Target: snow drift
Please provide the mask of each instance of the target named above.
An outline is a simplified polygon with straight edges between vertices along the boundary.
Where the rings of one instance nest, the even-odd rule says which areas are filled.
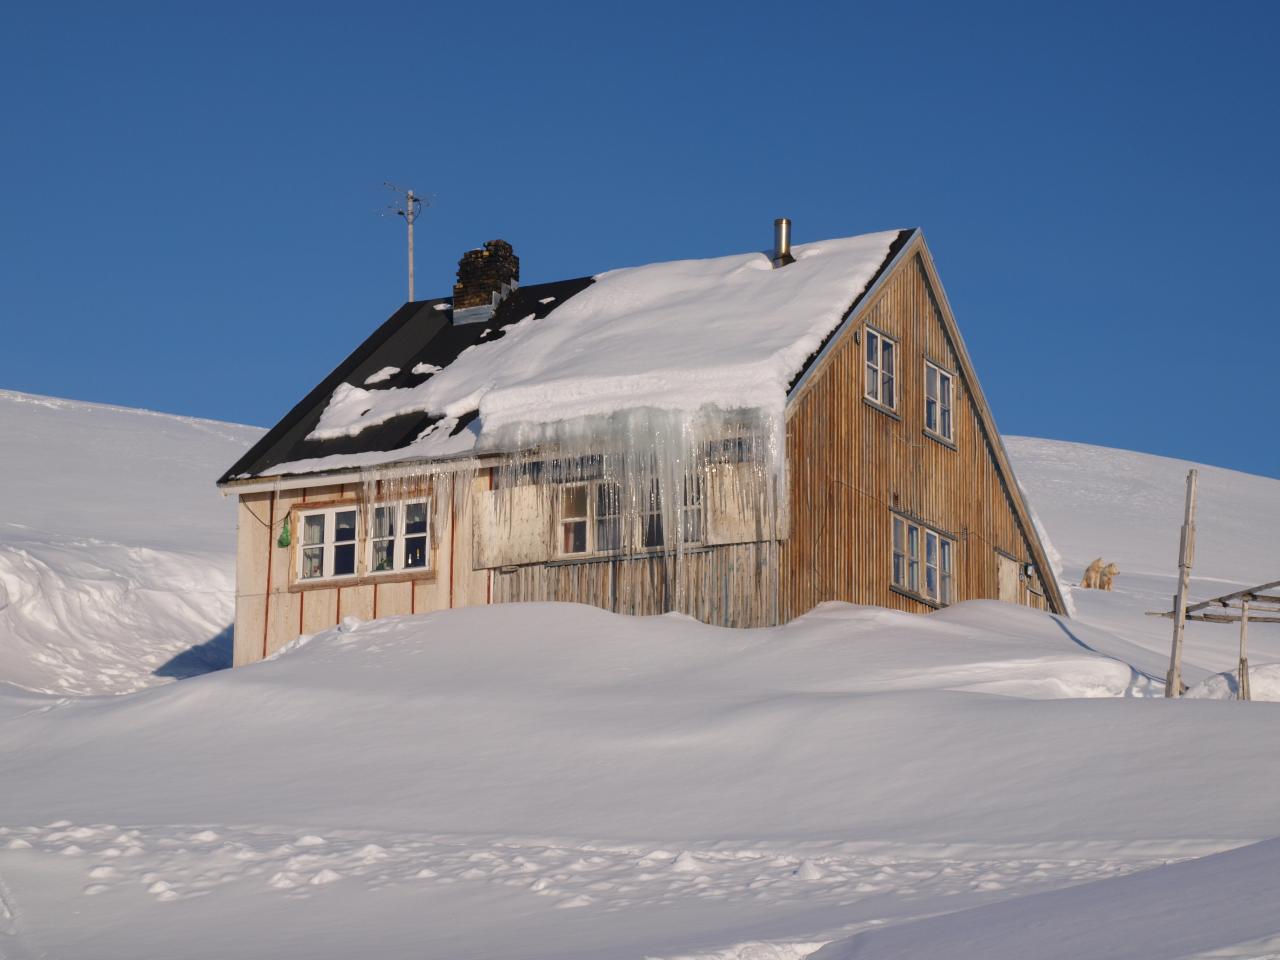
[[[0,471],[0,498],[6,506],[0,525],[0,681],[34,690],[71,694],[115,693],[228,664],[234,601],[235,506],[218,495],[212,481],[221,466],[257,437],[259,430],[211,421],[0,391],[0,441],[7,467]]]

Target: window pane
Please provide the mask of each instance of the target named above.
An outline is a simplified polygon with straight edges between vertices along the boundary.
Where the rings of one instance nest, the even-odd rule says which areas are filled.
[[[323,543],[325,539],[325,518],[324,514],[304,516],[303,534],[302,543],[306,545]]]
[[[938,572],[935,566],[926,566],[926,595],[931,598],[936,599],[938,596]]]
[[[702,511],[700,507],[682,508],[682,523],[681,536],[684,542],[689,543],[701,542],[702,536]]]
[[[374,572],[392,571],[394,564],[393,556],[394,550],[394,539],[382,539],[373,541],[372,550],[372,568]],[[346,549],[344,546],[338,549]]]
[[[562,553],[569,554],[582,553],[586,551],[586,542],[587,526],[585,520],[575,520],[568,522],[562,523]]]
[[[914,558],[909,561],[908,568],[908,581],[907,588],[913,592],[918,592],[919,588],[918,561]]]
[[[396,510],[394,506],[375,507],[373,530],[373,538],[385,538],[394,536]]]
[[[943,604],[949,604],[951,601],[951,586],[952,580],[951,575],[947,573],[943,573],[941,579],[941,591],[939,599]]]
[[[561,511],[562,519],[586,518],[587,514],[587,489],[585,485],[580,484],[565,487],[562,492]]]
[[[899,518],[895,517],[893,521],[893,546],[896,552],[902,552],[904,542],[904,522]]]
[[[879,396],[879,378],[878,369],[874,366],[868,364],[866,375],[866,395],[874,400],[878,400]]]
[[[925,539],[926,553],[926,563],[930,565],[936,566],[938,561],[938,538],[936,534],[926,531]]]
[[[927,429],[937,432],[938,426],[937,405],[936,401],[930,398],[926,398],[925,409],[925,425]]]
[[[948,439],[952,439],[952,429],[951,410],[943,408],[940,433]]]
[[[334,546],[334,575],[338,576],[355,574],[355,543],[346,543]]]
[[[406,503],[405,510],[405,534],[427,534],[427,506],[425,502]]]
[[[936,368],[926,365],[926,398],[934,399],[938,397],[938,372]]]
[[[610,517],[598,518],[596,524],[596,540],[595,549],[599,551],[614,551],[621,548],[621,522],[619,517]]]
[[[301,577],[305,579],[323,577],[323,547],[311,547],[303,549],[302,556],[302,568]]]
[[[617,516],[620,511],[620,488],[618,484],[601,482],[596,489],[596,514],[598,518]]]
[[[881,355],[881,367],[885,374],[891,377],[895,371],[895,345],[893,341],[886,339],[882,340]]]
[[[880,402],[889,407],[895,407],[894,388],[894,381],[891,373],[885,372],[882,378],[882,384]]]
[[[940,565],[944,573],[950,573],[951,569],[951,559],[952,545],[949,540],[943,539],[940,542],[940,555],[941,561]]]
[[[943,374],[941,378],[941,398],[943,406],[949,409],[951,405],[951,398],[952,378],[948,375]]]
[[[661,513],[647,514],[644,520],[643,547],[658,547],[664,544],[662,520]]]
[[[878,351],[879,337],[873,332],[869,330],[866,333],[866,359],[869,366],[873,366],[878,365],[879,358]]]
[[[905,557],[899,552],[893,553],[892,574],[893,583],[898,586],[902,586],[904,582]]]
[[[347,542],[353,542],[356,538],[356,524],[357,512],[353,510],[335,512],[335,530],[334,541],[338,543]],[[354,557],[354,547],[351,553]]]
[[[404,563],[405,568],[411,569],[416,568],[425,568],[427,564],[427,536],[412,536],[405,538],[404,545],[405,552]]]
[[[907,525],[908,541],[908,553],[913,561],[919,557],[919,549],[918,544],[919,528],[913,525]]]

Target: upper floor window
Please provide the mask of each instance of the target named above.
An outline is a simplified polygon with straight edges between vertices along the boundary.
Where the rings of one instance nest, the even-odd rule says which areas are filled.
[[[892,518],[892,582],[895,587],[942,605],[951,604],[953,595],[953,573],[954,541],[929,528],[894,514]]]
[[[954,442],[954,424],[953,413],[954,379],[952,374],[930,362],[925,361],[925,430],[949,442]]]
[[[370,540],[369,573],[380,573],[424,569],[429,565],[430,536],[429,529],[429,500],[375,506]]]
[[[876,403],[892,409],[896,407],[896,366],[897,342],[869,327],[865,331],[866,369],[865,396]]]
[[[298,558],[298,578],[307,580],[349,576],[354,576],[356,572],[357,509],[353,506],[340,506],[299,513],[301,536]]]

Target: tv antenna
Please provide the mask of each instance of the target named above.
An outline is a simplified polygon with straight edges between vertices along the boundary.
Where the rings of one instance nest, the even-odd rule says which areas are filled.
[[[415,193],[412,188],[403,188],[385,180],[383,186],[397,195],[397,201],[387,206],[384,215],[393,214],[404,218],[407,225],[408,263],[408,301],[414,302],[414,224],[424,206],[430,206],[430,198],[425,198]]]

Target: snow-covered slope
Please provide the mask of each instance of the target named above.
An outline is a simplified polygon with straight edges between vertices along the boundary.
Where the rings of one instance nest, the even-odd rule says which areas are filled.
[[[1142,615],[1169,602],[1186,463],[1072,444],[1010,438],[1017,473],[1064,561],[1069,582],[1098,554],[1121,564],[1114,594],[1076,590],[1076,621],[987,601],[962,604],[927,617],[833,604],[776,630],[724,631],[675,616],[636,619],[571,605],[507,605],[348,625],[299,643],[272,661],[111,698],[57,696],[0,684],[0,957],[121,958],[143,956],[666,958],[797,960],[823,948],[823,957],[1262,956],[1280,946],[1276,908],[1280,704],[1226,702],[1236,637],[1232,627],[1193,627],[1188,644],[1189,677],[1207,699],[1162,698],[1169,622]],[[0,476],[14,508],[0,534],[5,605],[0,614],[0,667],[51,691],[116,690],[151,681],[152,666],[229,623],[233,514],[209,481],[254,435],[253,430],[9,394],[0,396],[2,440],[33,466]],[[1271,546],[1280,540],[1280,482],[1202,467],[1197,595],[1271,577]],[[1280,633],[1260,627],[1251,636],[1257,693],[1277,690]]]
[[[34,690],[74,694],[125,691],[229,662],[229,626],[234,611],[234,506],[218,495],[212,480],[261,433],[258,429],[138,410],[0,391],[0,447],[5,453],[0,486],[0,681]]]
[[[1097,556],[1118,563],[1121,571],[1111,592],[1076,589],[1072,592],[1079,621],[1103,628],[1152,653],[1140,661],[1163,678],[1167,669],[1172,621],[1144,614],[1171,609],[1188,469],[1199,470],[1196,547],[1191,597],[1203,599],[1280,578],[1280,480],[1165,457],[1062,441],[1009,437],[1004,439],[1019,480],[1063,561],[1066,584],[1078,584],[1086,566]],[[1193,623],[1187,629],[1185,676],[1189,684],[1236,667],[1239,629],[1232,625]],[[1280,661],[1280,625],[1255,624],[1250,627],[1251,662],[1258,664]]]

